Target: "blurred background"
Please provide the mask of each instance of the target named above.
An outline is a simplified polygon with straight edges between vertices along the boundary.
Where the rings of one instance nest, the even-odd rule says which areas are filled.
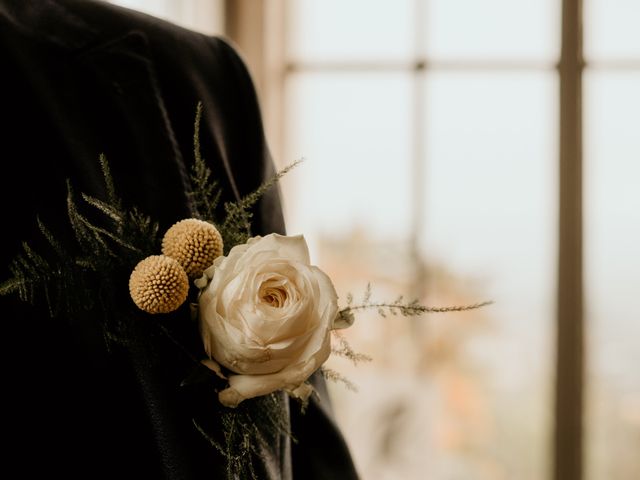
[[[333,278],[343,303],[350,292],[358,299],[371,281],[374,300],[394,300],[400,293],[434,306],[493,300],[495,304],[475,311],[409,318],[362,314],[344,336],[355,350],[373,357],[371,362],[356,366],[335,357],[328,363],[359,387],[356,393],[341,384],[330,384],[336,415],[363,479],[518,480],[640,479],[640,316],[635,303],[640,287],[640,2],[632,0],[120,0],[112,2],[155,15],[207,34],[225,36],[235,44],[251,71],[260,99],[268,142],[279,168],[303,157],[304,163],[283,179],[282,187],[288,234],[304,233],[314,262]]]

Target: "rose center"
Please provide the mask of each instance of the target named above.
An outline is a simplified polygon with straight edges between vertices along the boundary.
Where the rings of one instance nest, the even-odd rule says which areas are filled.
[[[279,308],[283,307],[287,299],[288,295],[286,290],[282,287],[267,287],[261,289],[261,293],[260,297],[263,302],[275,308]]]

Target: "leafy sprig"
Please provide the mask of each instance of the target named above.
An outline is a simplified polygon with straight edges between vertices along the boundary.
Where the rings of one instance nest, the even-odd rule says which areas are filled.
[[[212,173],[202,156],[199,133],[202,114],[202,105],[200,101],[197,105],[194,127],[194,162],[191,173],[191,181],[193,188],[191,198],[197,217],[203,220],[216,223],[223,240],[225,255],[233,246],[245,243],[252,236],[251,223],[253,216],[253,209],[257,202],[287,174],[303,161],[298,160],[281,169],[251,192],[237,201],[229,201],[224,203],[224,220],[217,222],[217,211],[221,197],[221,190],[217,182],[212,180]]]
[[[201,102],[198,102],[196,109],[196,115],[194,125],[193,147],[194,159],[190,176],[193,190],[191,193],[192,207],[194,211],[194,215],[201,220],[212,221],[216,218],[216,213],[220,200],[222,192],[217,181],[212,179],[211,171],[202,157],[200,139],[200,129],[203,107]]]
[[[369,310],[375,310],[377,314],[384,318],[391,316],[415,317],[430,313],[460,312],[474,310],[493,304],[493,301],[487,301],[471,304],[434,307],[421,304],[417,299],[406,303],[402,295],[391,302],[386,301],[376,302],[372,301],[373,292],[371,284],[368,283],[359,303],[354,303],[354,297],[352,293],[348,293],[346,297],[347,306],[338,311],[338,319],[350,324],[354,322],[356,314]],[[355,351],[340,332],[336,330],[332,332],[337,344],[332,347],[332,354],[349,359],[355,365],[373,360],[370,356]],[[350,390],[357,391],[356,385],[340,373],[322,366],[322,372],[325,379],[344,384]]]
[[[290,430],[288,419],[285,415],[286,409],[282,408],[282,399],[280,393],[274,393],[267,395],[247,400],[234,409],[224,409],[216,420],[223,433],[223,440],[219,441],[210,435],[211,427],[206,428],[196,419],[192,420],[195,427],[227,461],[226,468],[226,480],[246,479],[258,480],[255,464],[255,460],[264,456],[264,450],[275,443],[279,435],[285,435],[295,441],[293,434]]]
[[[11,262],[9,268],[11,277],[0,284],[0,295],[17,294],[20,300],[34,304],[40,299],[38,292],[42,292],[47,309],[52,317],[63,315],[73,318],[83,311],[91,310],[97,302],[111,304],[111,300],[118,297],[122,287],[119,282],[128,269],[158,245],[158,225],[148,216],[143,214],[136,208],[124,209],[122,200],[117,196],[112,176],[105,155],[100,155],[99,159],[107,196],[105,201],[84,193],[78,198],[71,184],[67,181],[66,215],[72,233],[71,245],[65,245],[52,232],[38,216],[37,220],[38,232],[46,240],[44,252],[36,251],[28,242],[23,242],[22,251]],[[106,322],[118,317],[121,312],[114,312]],[[112,327],[121,326],[119,319]],[[117,301],[109,309],[117,308]]]
[[[345,358],[349,359],[354,365],[364,362],[368,362],[373,359],[368,355],[356,352],[350,345],[344,337],[338,330],[334,330],[333,333],[334,338],[338,341],[338,345],[332,347],[332,354]]]
[[[493,304],[493,301],[486,301],[470,304],[462,305],[440,306],[428,306],[424,305],[417,299],[407,302],[402,294],[391,302],[388,301],[376,302],[371,301],[372,293],[372,288],[370,282],[367,286],[361,302],[357,304],[353,304],[354,299],[352,294],[347,294],[347,306],[339,311],[338,315],[342,318],[347,319],[352,318],[355,313],[366,310],[376,310],[381,317],[396,316],[400,315],[405,317],[418,316],[429,313],[436,313],[459,312],[474,310]]]
[[[279,171],[267,181],[262,184],[253,192],[245,196],[237,202],[227,202],[224,206],[226,217],[221,226],[221,232],[225,246],[225,252],[228,252],[227,245],[231,246],[245,243],[252,236],[251,227],[251,222],[253,215],[252,209],[264,194],[277,183],[283,177],[302,162],[302,160],[298,160]]]
[[[354,392],[358,391],[357,385],[350,380],[339,372],[333,369],[328,368],[323,366],[320,370],[322,374],[324,379],[327,380],[342,384],[348,389]]]

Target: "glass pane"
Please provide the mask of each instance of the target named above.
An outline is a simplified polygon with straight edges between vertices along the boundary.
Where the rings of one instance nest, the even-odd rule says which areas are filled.
[[[375,237],[391,240],[406,238],[408,234],[410,214],[409,206],[410,192],[404,187],[410,183],[410,77],[404,74],[361,75],[357,74],[296,74],[289,78],[287,87],[288,97],[286,157],[291,161],[304,157],[303,164],[283,179],[288,233],[304,233],[309,242],[315,244],[320,236],[340,238],[360,229]]]
[[[413,52],[413,0],[288,0],[288,56],[294,60],[310,61],[343,60],[390,60],[408,59]]]
[[[461,325],[448,336],[449,348],[457,348],[455,362],[445,362],[441,369],[447,374],[435,384],[448,397],[430,406],[434,424],[429,426],[434,440],[444,431],[456,440],[436,443],[424,478],[504,479],[511,478],[535,480],[548,477],[553,346],[557,183],[557,81],[554,73],[436,73],[427,80],[427,114],[426,140],[428,161],[424,181],[426,213],[422,247],[431,274],[427,289],[431,303],[470,302],[492,298],[496,304],[472,316],[464,330]],[[428,397],[420,400],[429,405]]]
[[[429,0],[425,12],[425,33],[426,47],[429,57],[442,60],[463,59],[484,60],[491,59],[555,61],[559,55],[560,23],[560,1],[553,0]]]
[[[638,27],[640,23],[640,3],[636,0],[585,0],[585,54],[588,60],[603,60],[640,58],[640,31]]]
[[[640,478],[640,376],[637,369],[640,364],[640,316],[637,303],[640,283],[640,137],[637,130],[640,123],[640,73],[598,73],[587,74],[585,85],[585,125],[586,271],[589,367],[588,426],[588,479],[595,480],[605,478],[628,480]]]

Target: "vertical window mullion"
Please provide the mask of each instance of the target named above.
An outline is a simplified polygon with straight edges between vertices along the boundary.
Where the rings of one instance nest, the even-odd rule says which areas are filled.
[[[559,193],[559,214],[557,310],[556,365],[554,420],[554,453],[553,480],[582,480],[583,474],[584,349],[583,288],[582,187],[582,79],[583,66],[582,43],[582,0],[562,0],[562,47],[559,67],[560,83]]]
[[[423,257],[420,250],[421,238],[424,233],[425,216],[426,212],[425,199],[426,187],[425,183],[426,155],[425,141],[426,129],[425,120],[426,116],[425,107],[425,86],[428,62],[426,61],[424,48],[426,34],[423,20],[424,14],[425,2],[421,0],[415,0],[414,5],[414,35],[413,90],[412,94],[413,98],[412,127],[413,131],[412,160],[412,192],[410,209],[412,209],[411,240],[410,240],[412,261],[415,269],[412,284],[413,291],[410,292],[413,298],[422,298],[425,292],[426,274]]]

